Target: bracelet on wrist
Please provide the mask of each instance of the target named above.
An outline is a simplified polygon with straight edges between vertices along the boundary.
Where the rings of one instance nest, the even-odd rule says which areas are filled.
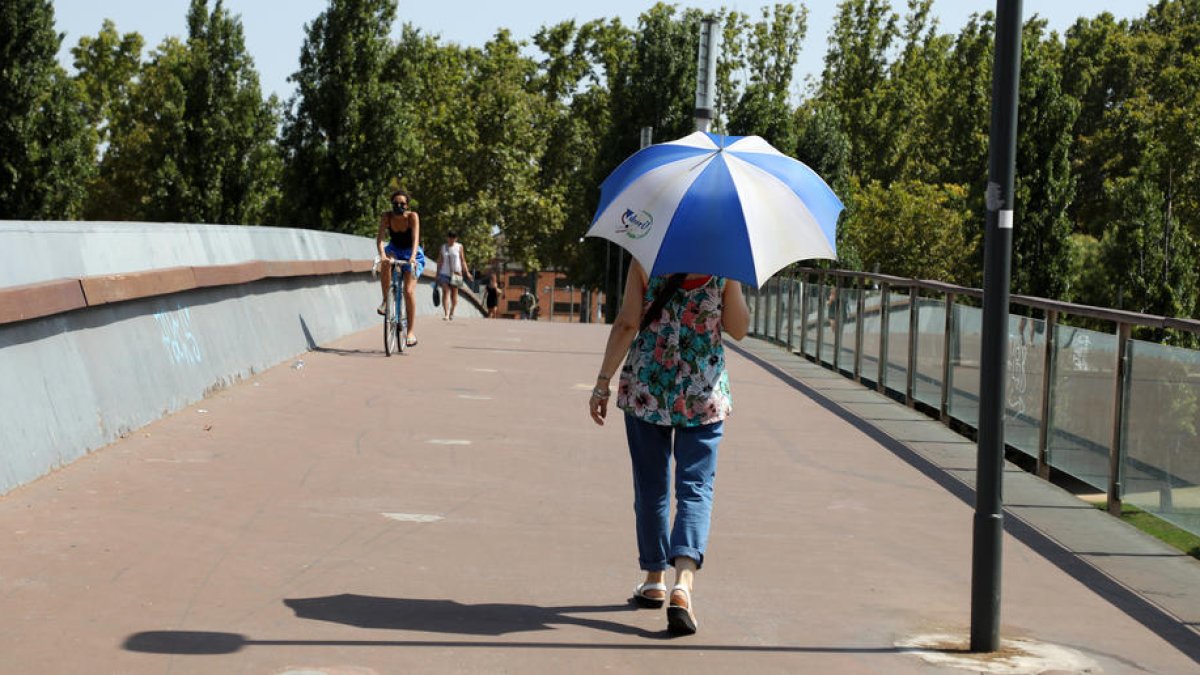
[[[606,400],[610,398],[611,394],[610,390],[603,390],[598,387],[593,389],[591,393],[593,397],[602,400]]]

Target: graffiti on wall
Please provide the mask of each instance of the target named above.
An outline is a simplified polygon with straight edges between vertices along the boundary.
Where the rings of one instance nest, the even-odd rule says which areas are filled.
[[[202,350],[192,330],[192,326],[189,307],[178,307],[173,311],[154,313],[154,318],[160,329],[162,343],[170,359],[177,364],[200,364],[203,360]]]

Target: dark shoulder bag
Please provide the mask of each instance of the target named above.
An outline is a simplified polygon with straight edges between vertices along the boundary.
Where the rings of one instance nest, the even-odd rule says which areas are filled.
[[[686,273],[677,273],[669,276],[664,284],[660,289],[649,308],[642,318],[639,331],[643,331],[660,316],[666,304],[675,294],[682,285],[687,275]]]

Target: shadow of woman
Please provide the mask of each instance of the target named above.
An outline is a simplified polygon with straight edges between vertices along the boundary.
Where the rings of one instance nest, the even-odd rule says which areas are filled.
[[[493,636],[550,629],[555,625],[574,625],[626,635],[651,637],[655,634],[640,628],[608,620],[576,616],[580,614],[598,614],[636,611],[632,604],[597,606],[577,606],[545,607],[506,603],[464,604],[451,600],[389,598],[351,594],[342,594],[313,598],[285,599],[284,603],[300,618],[319,620],[365,628],[416,631],[466,635]]]

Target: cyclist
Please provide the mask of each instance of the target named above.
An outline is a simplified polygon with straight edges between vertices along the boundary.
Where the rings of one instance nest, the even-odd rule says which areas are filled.
[[[377,311],[383,316],[390,289],[393,264],[408,264],[407,268],[403,270],[403,292],[408,330],[405,339],[407,346],[416,346],[417,340],[413,331],[415,320],[415,287],[425,265],[425,256],[420,243],[420,221],[417,212],[409,210],[409,196],[406,192],[398,190],[391,194],[392,209],[381,216],[376,242],[382,264],[381,281],[383,300]]]

